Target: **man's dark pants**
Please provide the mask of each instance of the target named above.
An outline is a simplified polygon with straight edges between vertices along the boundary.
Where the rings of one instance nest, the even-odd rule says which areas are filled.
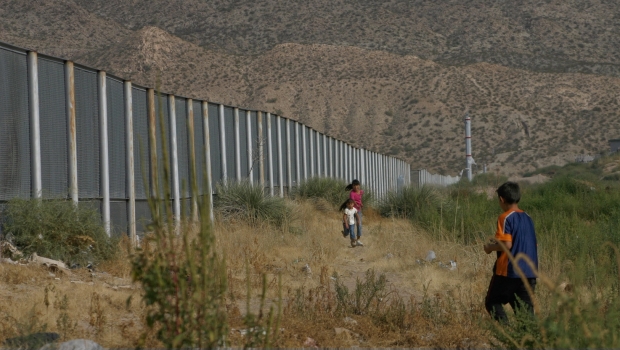
[[[503,322],[507,322],[507,316],[503,307],[504,304],[510,304],[514,311],[519,306],[526,309],[533,314],[533,305],[532,300],[521,278],[510,278],[503,276],[494,275],[491,280],[485,300],[485,305],[486,309],[494,319]],[[536,285],[536,278],[527,279],[533,293]],[[521,300],[518,306],[517,300]]]

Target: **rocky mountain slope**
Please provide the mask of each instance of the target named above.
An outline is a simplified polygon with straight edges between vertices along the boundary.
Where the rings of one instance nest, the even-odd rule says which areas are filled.
[[[399,2],[341,1],[282,2],[212,1],[186,0],[142,2],[135,1],[63,0],[12,0],[0,5],[0,40],[76,60],[148,86],[158,84],[165,92],[268,111],[302,121],[317,129],[360,146],[405,158],[415,166],[451,174],[458,173],[464,164],[463,115],[467,109],[473,117],[474,159],[510,175],[540,166],[565,163],[578,154],[599,152],[607,148],[606,140],[620,136],[618,110],[620,79],[613,73],[620,54],[618,14],[620,6],[608,1],[565,2],[549,1],[538,3],[526,1],[519,7],[502,1],[490,6],[475,0],[464,4],[446,0],[433,3],[424,1]],[[531,22],[522,22],[528,12]]]

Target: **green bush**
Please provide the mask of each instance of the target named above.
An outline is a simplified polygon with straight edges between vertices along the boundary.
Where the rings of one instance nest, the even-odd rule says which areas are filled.
[[[389,192],[380,201],[378,205],[378,209],[381,215],[388,217],[399,217],[412,219],[422,224],[428,224],[434,221],[439,216],[441,208],[442,202],[439,192],[436,188],[429,186],[418,188],[414,186],[405,186],[398,192]]]
[[[268,196],[261,185],[254,185],[247,181],[234,182],[233,180],[226,183],[221,183],[216,186],[217,196],[214,197],[214,209],[226,220],[245,220],[251,222],[266,222],[278,226],[282,226],[290,222],[293,217],[293,211],[283,198]]]
[[[69,264],[79,264],[85,267],[89,262],[96,263],[114,257],[117,246],[115,240],[109,238],[105,232],[98,212],[93,208],[83,204],[76,206],[69,200],[34,200],[14,199],[9,202],[4,212],[4,220],[3,231],[5,235],[12,235],[14,244],[25,254],[37,253],[38,255],[65,262]]]
[[[340,206],[348,197],[348,192],[345,191],[346,186],[348,185],[345,181],[338,179],[322,177],[314,177],[301,182],[297,188],[296,187],[292,193],[293,199],[323,200],[334,206]]]

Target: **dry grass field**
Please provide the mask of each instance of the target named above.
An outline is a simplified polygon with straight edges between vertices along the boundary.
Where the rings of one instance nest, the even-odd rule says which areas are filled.
[[[285,347],[301,347],[309,336],[320,346],[338,347],[345,346],[407,346],[476,347],[488,345],[487,333],[478,322],[486,317],[482,303],[488,281],[492,258],[482,253],[479,246],[465,246],[432,240],[426,232],[412,225],[409,221],[383,218],[369,211],[364,218],[364,247],[349,248],[348,240],[340,234],[340,216],[334,212],[319,211],[309,202],[295,204],[297,215],[295,227],[282,230],[247,225],[241,222],[221,222],[216,225],[217,246],[226,257],[229,279],[228,313],[231,325],[230,340],[233,345],[242,345],[243,316],[246,312],[246,286],[248,275],[252,288],[251,311],[257,313],[262,274],[266,274],[268,283],[268,305],[277,300],[278,290],[277,276],[281,276],[284,309],[281,324],[281,332],[275,345]],[[83,269],[69,275],[58,273],[54,274],[41,267],[0,264],[0,338],[46,329],[60,333],[66,338],[89,338],[107,347],[132,347],[139,344],[146,331],[140,286],[132,283],[127,254],[123,253],[115,260],[104,264],[91,273]],[[315,303],[320,299],[329,304],[333,296],[334,273],[350,290],[354,290],[356,279],[363,280],[368,269],[387,276],[387,299],[397,297],[415,305],[413,327],[405,331],[378,326],[369,314],[349,315],[352,321],[316,307]],[[459,266],[454,272],[438,266],[438,261],[445,263],[456,258]],[[429,250],[435,250],[438,260],[430,264],[420,264]],[[152,333],[143,338],[146,346],[159,346]],[[302,314],[298,310],[300,301],[297,293],[302,293]],[[303,270],[307,263],[312,273]]]

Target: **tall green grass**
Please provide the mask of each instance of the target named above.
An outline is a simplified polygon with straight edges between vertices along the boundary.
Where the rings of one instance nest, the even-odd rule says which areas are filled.
[[[537,233],[540,272],[546,283],[539,283],[537,295],[540,305],[536,320],[518,316],[508,326],[492,325],[494,337],[504,346],[517,348],[528,347],[620,347],[620,319],[618,291],[620,287],[619,266],[616,247],[620,246],[620,187],[616,182],[587,178],[576,179],[570,176],[557,176],[546,183],[533,185],[522,185],[522,198],[519,206],[528,213],[534,221]],[[427,228],[429,233],[439,240],[446,240],[468,245],[479,245],[494,234],[498,217],[501,213],[494,185],[490,186],[486,180],[475,183],[460,183],[447,189],[429,188],[405,188],[399,193],[389,193],[381,204],[382,215],[406,217]],[[573,288],[571,292],[557,291],[556,286],[563,281],[569,281]]]

